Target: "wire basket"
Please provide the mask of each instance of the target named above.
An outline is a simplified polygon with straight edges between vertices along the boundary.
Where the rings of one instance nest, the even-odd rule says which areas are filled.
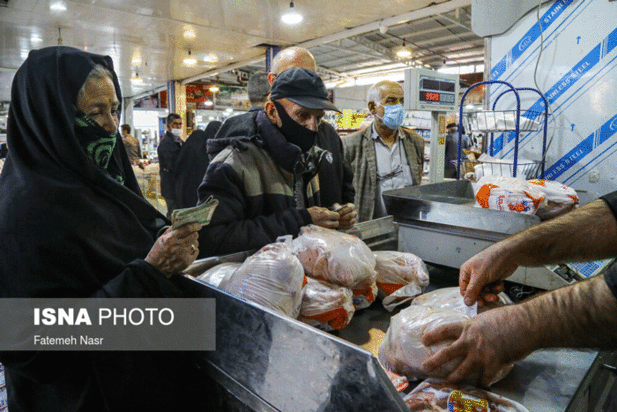
[[[515,131],[517,110],[506,110],[504,111],[482,111],[465,113],[463,121],[467,129],[473,132],[502,132]],[[538,131],[544,126],[544,112],[527,111],[520,117],[519,131]]]
[[[513,176],[513,162],[480,162],[481,167],[474,167],[475,177],[477,180],[486,175],[497,175],[507,177]],[[537,178],[541,173],[541,169],[542,161],[528,161],[530,162],[518,163],[516,169],[516,176],[527,180]]]

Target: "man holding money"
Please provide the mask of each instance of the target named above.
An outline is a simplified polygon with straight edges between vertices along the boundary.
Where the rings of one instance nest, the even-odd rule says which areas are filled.
[[[315,145],[319,124],[326,110],[340,111],[329,101],[326,88],[319,76],[313,71],[302,68],[291,68],[280,73],[273,82],[270,97],[265,106],[265,110],[253,112],[233,124],[234,130],[228,131],[228,138],[214,140],[219,147],[218,155],[212,160],[201,185],[198,190],[200,204],[211,196],[219,202],[209,225],[200,231],[200,257],[226,254],[259,248],[275,241],[279,235],[297,235],[302,226],[313,224],[328,228],[337,228],[350,222],[339,222],[346,218],[355,219],[355,213],[337,212],[318,206],[319,181],[316,177],[320,162],[325,158],[324,151]]]

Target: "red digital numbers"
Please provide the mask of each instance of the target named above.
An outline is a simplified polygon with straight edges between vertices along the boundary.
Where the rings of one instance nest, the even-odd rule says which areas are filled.
[[[437,103],[440,99],[440,97],[439,93],[426,92],[426,100],[433,101],[437,101]]]

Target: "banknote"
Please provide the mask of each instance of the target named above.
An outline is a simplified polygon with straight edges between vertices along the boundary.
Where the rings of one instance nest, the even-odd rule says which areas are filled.
[[[205,202],[200,205],[194,207],[174,210],[171,215],[172,225],[172,229],[176,229],[184,225],[191,223],[199,223],[205,226],[209,224],[215,209],[219,204],[218,200],[210,196]]]

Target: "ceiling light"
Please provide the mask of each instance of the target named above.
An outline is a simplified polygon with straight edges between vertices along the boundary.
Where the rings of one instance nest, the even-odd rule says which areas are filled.
[[[218,86],[214,85],[210,87],[209,90],[212,93],[218,93],[220,89],[219,88]]]
[[[294,25],[300,23],[303,19],[302,15],[295,11],[294,8],[294,4],[291,0],[289,9],[281,16],[281,21],[286,24],[290,25]]]
[[[188,57],[183,60],[184,64],[191,66],[196,64],[197,62],[197,60],[191,55],[191,51],[189,49],[188,53]]]
[[[196,35],[195,31],[191,28],[188,28],[183,34],[185,39],[190,40],[195,39]]]
[[[205,56],[203,60],[205,62],[214,62],[218,61],[218,59],[216,55],[210,54],[206,56]]]
[[[50,6],[50,10],[57,11],[66,11],[66,6],[62,3],[55,3]]]
[[[26,59],[28,57],[29,53],[29,51],[27,50],[22,49],[20,55],[22,59]]]
[[[140,65],[142,61],[141,58],[139,54],[135,54],[132,59],[131,64],[136,66]]]
[[[208,107],[209,107],[213,106],[213,102],[210,100],[206,100],[204,103],[205,106]],[[211,118],[210,116],[210,120],[213,120],[212,116]]]
[[[32,35],[30,39],[33,43],[38,43],[42,42],[42,38],[37,35]]]
[[[410,58],[412,54],[411,50],[407,47],[404,40],[403,39],[403,44],[401,48],[396,52],[396,55],[400,58],[406,58],[404,59]]]

